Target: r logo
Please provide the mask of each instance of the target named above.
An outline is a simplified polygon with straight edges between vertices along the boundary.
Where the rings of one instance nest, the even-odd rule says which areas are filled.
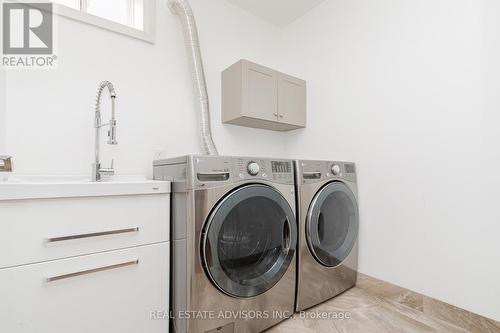
[[[52,54],[53,50],[53,7],[52,3],[3,3],[3,54]]]

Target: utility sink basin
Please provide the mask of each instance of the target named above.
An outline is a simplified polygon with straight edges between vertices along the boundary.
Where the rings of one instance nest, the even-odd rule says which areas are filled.
[[[166,193],[170,192],[170,182],[165,182],[148,180],[142,176],[116,176],[107,181],[97,182],[91,182],[90,177],[78,176],[59,176],[7,175],[0,175],[0,200],[19,200],[76,197],[109,196]]]

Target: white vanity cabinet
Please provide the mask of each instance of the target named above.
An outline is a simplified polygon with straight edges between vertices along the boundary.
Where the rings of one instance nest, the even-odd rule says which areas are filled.
[[[281,131],[287,131],[306,127],[306,82],[300,79],[257,64],[246,60],[240,60],[222,73],[222,123]]]
[[[142,332],[155,333],[168,333],[168,320],[151,320],[151,311],[166,311],[168,302],[168,270],[169,249],[168,242],[151,245],[28,265],[0,270],[0,331],[12,333],[132,333]]]
[[[101,187],[96,183],[91,195],[87,190],[70,198],[65,197],[18,199],[0,198],[0,222],[4,227],[0,239],[0,332],[19,333],[135,333],[139,332],[158,333],[168,332],[168,318],[159,318],[159,313],[167,313],[169,306],[169,248],[170,184],[161,182],[146,182],[140,194],[119,191],[113,194],[114,185],[108,183]],[[16,185],[10,185],[14,190]]]

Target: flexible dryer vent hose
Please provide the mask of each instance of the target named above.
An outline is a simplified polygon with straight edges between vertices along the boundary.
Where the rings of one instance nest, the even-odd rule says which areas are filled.
[[[217,149],[213,141],[211,132],[210,117],[209,102],[204,71],[203,66],[199,41],[196,23],[191,6],[187,0],[168,0],[168,6],[173,13],[179,16],[184,32],[184,36],[191,69],[192,78],[195,90],[196,97],[198,101],[200,109],[199,126],[199,134],[203,153],[209,155],[218,155]]]

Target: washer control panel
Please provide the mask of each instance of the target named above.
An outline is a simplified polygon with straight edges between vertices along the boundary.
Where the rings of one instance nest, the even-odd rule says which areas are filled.
[[[265,182],[288,185],[295,185],[294,174],[293,161],[284,159],[274,159],[243,157],[198,155],[188,155],[175,158],[167,159],[155,162],[155,177],[170,180],[175,183],[175,191],[184,191],[188,189],[204,189],[218,187],[222,186],[226,184],[244,182]]]
[[[294,180],[292,161],[288,160],[272,159],[247,158],[243,157],[236,157],[233,161],[235,175],[237,179],[244,180],[265,180],[287,184],[293,184]]]

